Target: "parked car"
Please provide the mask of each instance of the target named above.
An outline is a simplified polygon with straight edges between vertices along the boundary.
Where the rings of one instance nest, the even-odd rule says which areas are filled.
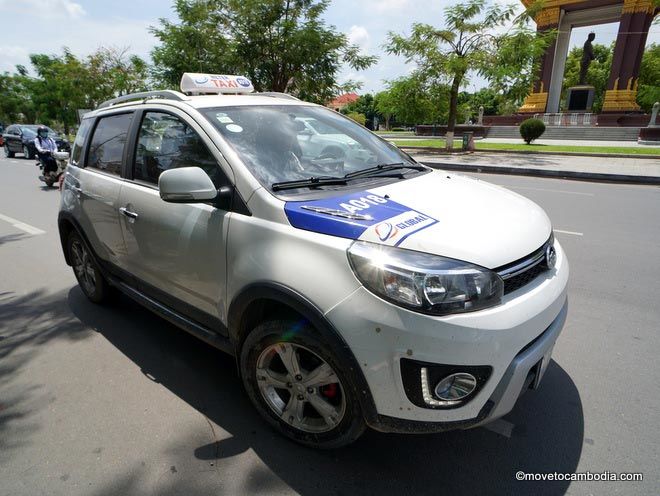
[[[3,147],[4,145],[4,139],[3,135],[4,131],[4,126],[1,122],[0,125],[0,147]]]
[[[23,154],[24,158],[33,159],[36,154],[36,149],[34,145],[34,140],[36,136],[39,125],[33,124],[14,124],[7,127],[3,135],[5,156],[12,157],[17,153]],[[54,139],[60,151],[70,151],[70,145],[67,139],[50,128],[48,128],[49,136]]]
[[[521,195],[479,180],[426,167],[360,125],[334,111],[278,93],[249,93],[252,83],[241,77],[184,73],[180,92],[158,91],[126,95],[106,102],[83,118],[65,175],[58,219],[62,250],[88,300],[100,304],[118,290],[181,328],[236,357],[241,380],[252,403],[266,421],[283,434],[310,447],[335,448],[356,440],[368,426],[383,432],[422,433],[477,427],[509,413],[524,390],[538,388],[567,315],[568,260],[543,209]],[[321,150],[303,152],[298,138],[303,123],[312,119],[328,130],[334,141],[364,150],[366,159],[327,157]]]
[[[355,140],[333,128],[314,118],[308,117],[296,119],[297,125],[297,139],[302,151],[302,156],[317,157],[321,156],[344,160],[344,169],[349,173],[351,168],[357,170],[372,158],[372,153]]]

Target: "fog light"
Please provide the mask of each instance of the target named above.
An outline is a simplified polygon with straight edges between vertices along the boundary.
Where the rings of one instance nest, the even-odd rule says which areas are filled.
[[[477,383],[476,377],[468,373],[456,373],[448,376],[441,380],[435,387],[434,391],[437,398],[444,401],[459,401],[467,397],[475,390]]]

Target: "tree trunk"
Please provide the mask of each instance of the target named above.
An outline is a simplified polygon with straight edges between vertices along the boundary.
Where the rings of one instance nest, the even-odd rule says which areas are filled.
[[[455,74],[450,91],[450,100],[447,131],[446,136],[446,147],[448,151],[453,149],[454,134],[457,114],[457,104],[458,94],[463,75],[461,74]]]

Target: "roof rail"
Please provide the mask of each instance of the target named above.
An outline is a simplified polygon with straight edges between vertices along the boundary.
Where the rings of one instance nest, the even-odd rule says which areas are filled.
[[[117,104],[134,100],[145,100],[149,98],[161,98],[171,100],[182,101],[189,100],[189,97],[177,91],[169,90],[158,90],[156,91],[150,91],[134,93],[121,96],[104,102],[98,106],[99,109],[109,107]]]
[[[298,100],[300,99],[290,94],[281,92],[260,92],[258,93],[253,93],[253,95],[263,96],[277,98],[282,98],[287,99],[296,100],[300,101]]]

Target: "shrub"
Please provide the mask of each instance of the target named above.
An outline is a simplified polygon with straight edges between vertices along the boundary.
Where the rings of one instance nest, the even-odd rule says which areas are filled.
[[[537,139],[544,133],[545,129],[545,124],[539,119],[530,118],[524,121],[520,124],[519,131],[522,137],[527,144],[529,144],[536,139]]]
[[[366,116],[363,114],[355,112],[351,112],[347,114],[347,117],[364,126],[366,122]]]

